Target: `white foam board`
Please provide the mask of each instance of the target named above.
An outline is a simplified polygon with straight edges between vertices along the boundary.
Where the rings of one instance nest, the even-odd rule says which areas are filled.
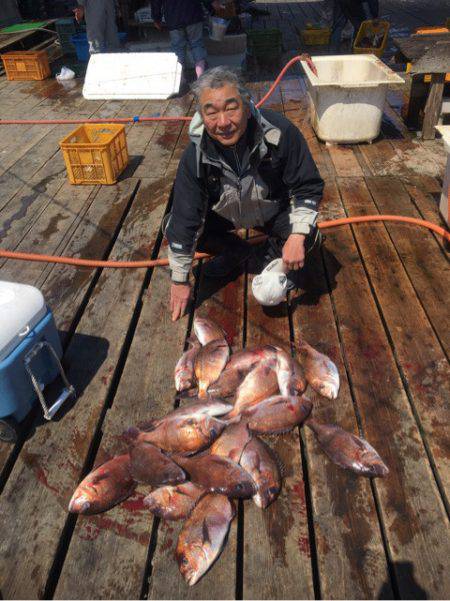
[[[91,55],[88,65],[83,90],[84,99],[166,99],[172,94],[178,92],[179,88],[182,68],[175,54],[170,52],[157,53],[145,52],[131,52],[127,53],[103,53]]]

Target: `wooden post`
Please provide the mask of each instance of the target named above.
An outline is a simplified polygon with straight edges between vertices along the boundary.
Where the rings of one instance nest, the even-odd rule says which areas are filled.
[[[407,126],[410,129],[420,130],[421,120],[421,116],[426,102],[429,85],[424,82],[423,74],[418,76],[411,76],[411,84],[407,106],[405,108],[405,112],[404,119]]]
[[[437,125],[442,106],[443,93],[445,81],[445,73],[433,73],[431,76],[431,81],[429,93],[425,108],[424,118],[422,132],[422,139],[426,140],[435,138],[435,125]]]

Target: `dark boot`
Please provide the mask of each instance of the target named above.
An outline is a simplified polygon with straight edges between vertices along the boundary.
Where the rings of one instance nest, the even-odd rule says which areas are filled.
[[[212,254],[216,254],[216,256],[206,262],[202,268],[202,273],[209,278],[222,278],[228,276],[239,268],[250,256],[252,252],[252,248],[247,242],[232,234],[228,234],[219,240],[212,241],[208,244],[202,245],[202,252],[208,252]]]

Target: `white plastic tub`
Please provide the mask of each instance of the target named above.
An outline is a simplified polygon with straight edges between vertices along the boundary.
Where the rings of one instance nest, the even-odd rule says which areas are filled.
[[[404,84],[403,79],[386,66],[383,62],[374,55],[360,55],[318,56],[312,58],[317,68],[318,76],[314,75],[305,62],[301,62],[307,75],[307,84],[310,101],[312,125],[319,139],[332,143],[347,143],[370,142],[379,135],[387,88],[393,85]]]
[[[443,184],[439,208],[441,214],[449,227],[450,225],[450,124],[445,126],[437,126],[436,129],[441,133],[445,149],[447,153],[447,161],[446,170],[444,176]]]

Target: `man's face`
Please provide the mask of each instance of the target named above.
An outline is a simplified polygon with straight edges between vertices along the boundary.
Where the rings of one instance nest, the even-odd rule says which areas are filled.
[[[200,112],[207,131],[211,138],[226,146],[230,146],[235,145],[245,132],[250,114],[249,108],[245,106],[236,86],[231,84],[227,84],[222,87],[217,89],[207,88],[203,90],[200,96]]]

